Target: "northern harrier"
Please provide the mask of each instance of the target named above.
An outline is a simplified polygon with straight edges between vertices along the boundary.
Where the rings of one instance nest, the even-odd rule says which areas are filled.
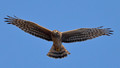
[[[62,42],[66,43],[70,43],[75,42],[84,41],[86,40],[95,38],[99,36],[105,35],[110,36],[110,33],[111,35],[113,31],[111,30],[109,29],[111,28],[106,28],[102,29],[102,27],[92,28],[82,28],[74,30],[63,32],[62,32],[55,30],[52,31],[45,28],[33,22],[24,20],[22,19],[16,18],[18,17],[13,17],[7,16],[7,18],[4,18],[7,20],[4,22],[8,22],[8,24],[10,24],[14,25],[18,27],[22,30],[37,37],[44,39],[48,41],[53,41],[53,45],[49,52],[48,52],[47,56],[54,58],[63,58],[67,56],[69,54],[70,54],[64,47],[62,44]]]

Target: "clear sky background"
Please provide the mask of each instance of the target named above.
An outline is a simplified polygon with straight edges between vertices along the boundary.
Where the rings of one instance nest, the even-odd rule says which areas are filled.
[[[120,68],[120,0],[1,0],[0,3],[0,68]],[[54,59],[47,56],[46,55],[50,49],[52,45],[52,42],[49,42],[45,40],[38,38],[24,32],[16,27],[15,26],[6,24],[6,23],[3,18],[7,16],[5,15],[9,15],[11,16],[15,15],[20,18],[23,19],[27,20],[32,21],[51,30],[57,29],[58,30],[62,32],[65,31],[81,28],[89,28],[103,26],[106,28],[110,27],[113,31],[114,29],[114,34],[111,36],[102,36],[91,40],[83,41],[85,42],[67,43],[63,43],[63,44],[67,50],[72,54],[67,57],[62,59]]]

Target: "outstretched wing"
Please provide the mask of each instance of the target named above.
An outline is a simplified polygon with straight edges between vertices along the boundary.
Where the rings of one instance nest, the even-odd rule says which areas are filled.
[[[7,16],[7,18],[3,18],[7,20],[4,22],[8,22],[8,24],[12,24],[18,27],[22,30],[37,37],[50,41],[52,41],[51,36],[51,31],[35,23],[28,21],[20,19],[16,17],[14,17]]]
[[[69,43],[71,42],[84,41],[86,40],[95,38],[99,36],[106,35],[111,36],[109,35],[113,33],[110,33],[114,31],[110,30],[110,28],[107,28],[101,29],[103,26],[100,27],[96,28],[82,28],[78,29],[65,32],[62,33],[62,42]]]

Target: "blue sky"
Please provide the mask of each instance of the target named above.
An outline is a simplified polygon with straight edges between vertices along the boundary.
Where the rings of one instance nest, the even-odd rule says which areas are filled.
[[[120,68],[120,4],[120,0],[2,0],[0,3],[0,55],[0,68]],[[63,43],[63,44],[67,50],[72,54],[67,57],[62,59],[56,59],[50,58],[46,55],[51,47],[53,42],[49,42],[26,33],[16,27],[12,25],[9,25],[5,23],[3,18],[7,16],[5,15],[9,15],[11,16],[15,15],[20,18],[23,19],[27,20],[32,21],[51,30],[57,29],[58,30],[62,32],[79,28],[84,28],[88,27],[89,28],[103,26],[107,28],[108,27],[112,28],[113,31],[114,29],[114,34],[111,36],[102,36],[91,40],[83,41],[85,42],[67,43]]]

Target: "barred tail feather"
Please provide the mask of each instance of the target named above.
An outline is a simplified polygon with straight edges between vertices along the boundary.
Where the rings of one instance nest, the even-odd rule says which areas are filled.
[[[57,58],[55,59],[59,58],[63,58],[67,56],[67,54],[70,54],[64,47],[62,44],[60,51],[57,51],[55,48],[55,46],[52,46],[52,47],[47,55],[48,56],[53,58]]]

